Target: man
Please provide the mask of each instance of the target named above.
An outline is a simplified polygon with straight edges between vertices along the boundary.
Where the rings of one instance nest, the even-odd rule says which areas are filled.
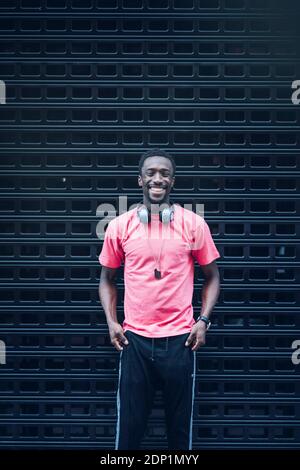
[[[99,295],[107,320],[111,342],[120,353],[117,411],[116,449],[138,449],[146,428],[147,420],[152,407],[156,388],[161,387],[163,396],[169,450],[192,449],[192,428],[196,350],[205,343],[206,330],[210,325],[209,318],[219,295],[219,274],[215,261],[220,255],[212,239],[208,226],[202,217],[170,201],[169,195],[175,181],[176,166],[173,158],[163,150],[155,149],[142,154],[139,164],[138,185],[143,189],[143,202],[111,221],[106,230],[103,246],[99,259],[102,266],[99,288]],[[205,279],[202,291],[202,305],[200,318],[194,321],[192,303],[195,259],[201,266]],[[124,276],[125,290],[124,307],[125,319],[122,327],[119,323],[116,315],[117,291],[114,281],[117,269],[124,261]]]

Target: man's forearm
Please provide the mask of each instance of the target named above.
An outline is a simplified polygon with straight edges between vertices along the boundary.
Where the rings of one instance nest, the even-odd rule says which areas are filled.
[[[220,281],[218,275],[205,280],[204,284],[202,288],[201,298],[202,298],[201,314],[209,318],[216,303],[218,299],[220,290]]]
[[[117,288],[114,282],[106,280],[101,280],[99,284],[99,297],[103,308],[105,313],[108,326],[114,323],[118,322],[116,309],[117,303]]]

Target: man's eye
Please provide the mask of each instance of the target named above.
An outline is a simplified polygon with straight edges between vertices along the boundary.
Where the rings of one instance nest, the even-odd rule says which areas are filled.
[[[153,176],[154,173],[149,171],[149,172],[144,173],[147,175],[145,176]],[[170,175],[170,173],[162,173],[162,176],[165,177],[169,177]]]

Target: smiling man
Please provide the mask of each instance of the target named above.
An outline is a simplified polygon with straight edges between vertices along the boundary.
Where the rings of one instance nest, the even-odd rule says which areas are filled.
[[[195,378],[196,351],[205,343],[206,332],[210,325],[209,319],[219,294],[219,273],[215,261],[220,255],[214,243],[208,226],[202,217],[170,200],[169,195],[175,181],[176,166],[173,157],[161,149],[154,149],[142,155],[139,164],[138,185],[143,189],[143,201],[136,207],[117,217],[108,224],[102,250],[98,259],[102,266],[99,288],[99,295],[107,320],[111,342],[120,353],[119,376],[117,399],[117,421],[115,450],[139,449],[152,407],[156,389],[159,387],[162,391],[166,421],[168,450],[192,450],[192,425]],[[194,261],[201,266],[205,280],[202,290],[201,315],[194,321],[192,301],[194,284]],[[125,318],[122,326],[118,321],[116,310],[117,300],[116,271],[124,262],[124,282],[125,286],[124,309]]]

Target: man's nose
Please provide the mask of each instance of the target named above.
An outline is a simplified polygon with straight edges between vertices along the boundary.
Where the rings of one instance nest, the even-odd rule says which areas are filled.
[[[155,173],[153,177],[153,181],[156,183],[158,183],[162,182],[163,179],[160,173],[158,172],[156,173]]]

